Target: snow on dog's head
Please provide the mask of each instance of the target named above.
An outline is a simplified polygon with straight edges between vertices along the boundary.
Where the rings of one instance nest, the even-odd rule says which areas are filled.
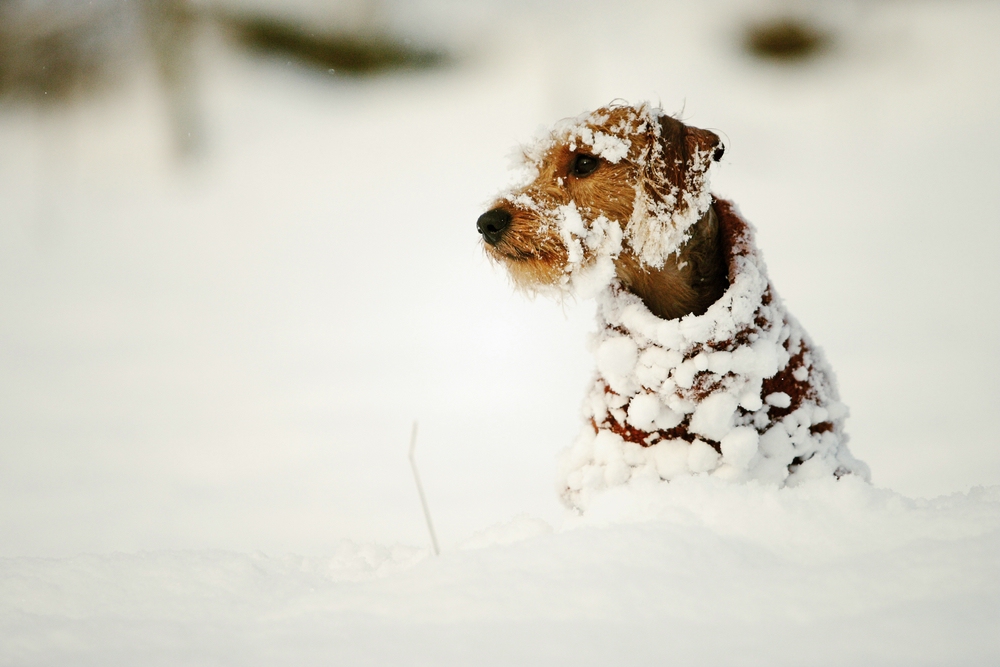
[[[711,201],[707,179],[708,167],[722,156],[723,147],[718,137],[710,131],[689,127],[645,103],[639,106],[613,105],[556,124],[544,137],[521,149],[519,156],[520,181],[501,195],[477,222],[488,256],[506,266],[517,285],[530,290],[550,289],[590,296],[614,280],[618,258],[628,256],[641,266],[658,268],[684,245],[692,226],[710,209]]]

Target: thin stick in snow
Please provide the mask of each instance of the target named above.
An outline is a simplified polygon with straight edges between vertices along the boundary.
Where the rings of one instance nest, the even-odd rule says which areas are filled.
[[[415,457],[415,449],[417,430],[417,422],[414,420],[411,435],[411,439],[409,451],[409,458],[415,481],[430,535],[435,555],[439,555],[440,551],[433,526],[430,512],[418,473]]]

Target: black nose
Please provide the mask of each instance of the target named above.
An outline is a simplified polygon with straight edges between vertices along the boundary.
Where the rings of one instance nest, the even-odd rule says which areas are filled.
[[[511,214],[503,208],[497,208],[486,212],[479,217],[477,223],[477,229],[482,235],[485,241],[491,245],[495,245],[500,239],[505,231],[510,225],[512,218]]]

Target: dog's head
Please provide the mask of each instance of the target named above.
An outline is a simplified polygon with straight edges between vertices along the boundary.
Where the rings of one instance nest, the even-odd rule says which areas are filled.
[[[524,173],[523,181],[502,194],[476,223],[489,257],[505,265],[517,285],[530,289],[553,287],[591,292],[608,284],[614,276],[616,260],[629,253],[640,265],[657,269],[687,241],[689,228],[707,211],[711,203],[706,174],[711,163],[720,159],[724,148],[715,133],[687,126],[656,108],[642,106],[612,105],[557,124],[547,136],[521,150],[520,160]]]

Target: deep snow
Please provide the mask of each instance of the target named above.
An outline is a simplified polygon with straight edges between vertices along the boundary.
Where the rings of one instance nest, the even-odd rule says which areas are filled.
[[[830,4],[828,19],[846,30],[839,49],[812,64],[790,69],[749,62],[732,46],[739,19],[752,10],[733,2],[604,8],[586,3],[468,5],[443,3],[385,5],[431,39],[451,40],[466,57],[449,70],[350,82],[230,52],[206,39],[199,98],[208,141],[199,162],[173,162],[161,93],[145,78],[109,97],[41,115],[11,104],[0,106],[0,567],[0,664],[608,664],[996,664],[998,660],[998,492],[1000,468],[994,413],[1000,393],[998,225],[999,9],[977,3]],[[524,300],[479,253],[474,220],[506,177],[504,155],[539,126],[619,98],[654,100],[726,138],[727,152],[713,183],[756,224],[772,280],[838,373],[853,453],[871,465],[875,487],[821,481],[785,491],[692,478],[660,490],[631,487],[595,503],[584,520],[563,516],[553,484],[556,453],[572,441],[592,362],[585,347],[594,304]],[[421,547],[427,539],[405,454],[412,418],[421,420],[417,457],[445,554],[435,560]]]
[[[411,549],[388,550],[343,543],[324,559],[214,551],[163,551],[56,559],[10,559],[2,562],[2,664],[440,665],[661,664],[714,665],[991,665],[1000,653],[997,624],[1000,499],[996,488],[919,503],[853,478],[816,480],[781,492],[755,484],[737,485],[712,478],[684,477],[667,485],[622,487],[595,504],[587,515],[554,533],[538,519],[518,518],[479,534],[467,546],[435,558]]]

